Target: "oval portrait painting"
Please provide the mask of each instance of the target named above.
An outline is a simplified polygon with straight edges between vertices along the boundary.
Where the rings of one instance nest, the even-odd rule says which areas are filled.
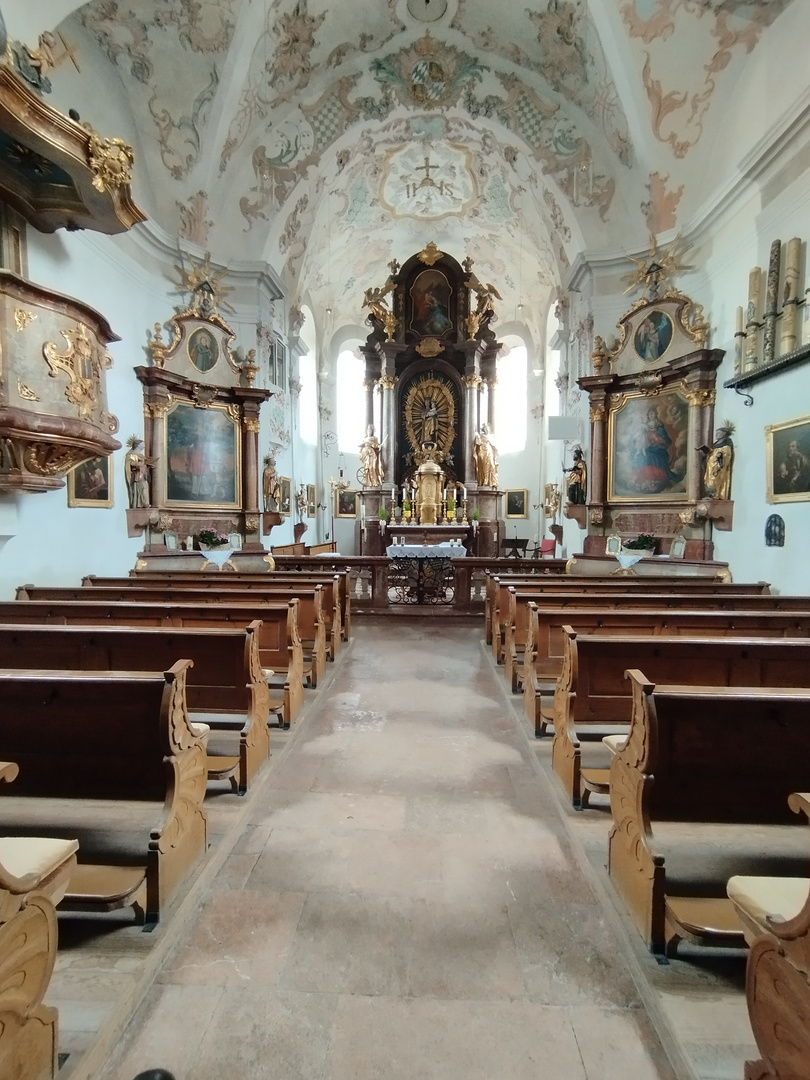
[[[204,327],[199,327],[189,336],[188,349],[189,358],[197,370],[201,372],[207,372],[215,366],[219,357],[219,348],[217,340],[211,332]]]
[[[657,362],[662,358],[671,343],[673,332],[673,326],[670,316],[662,310],[654,309],[643,318],[636,331],[634,339],[635,350],[642,361],[651,362]]]

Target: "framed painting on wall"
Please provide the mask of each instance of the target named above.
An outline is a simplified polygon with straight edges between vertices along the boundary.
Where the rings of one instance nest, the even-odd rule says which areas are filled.
[[[688,424],[689,404],[681,390],[674,389],[662,392],[654,398],[640,393],[618,396],[609,413],[608,444],[608,500],[618,502],[667,501],[685,499],[687,492],[688,440]]]
[[[505,491],[506,503],[505,518],[525,518],[528,516],[527,507],[527,489],[510,489]]]
[[[113,506],[112,477],[109,457],[101,456],[82,463],[70,472],[67,477],[67,503],[69,507],[95,507],[108,508]]]
[[[772,503],[810,501],[810,416],[766,427],[766,456],[767,502]]]
[[[165,469],[166,505],[238,508],[241,504],[241,425],[226,407],[212,406],[202,409],[186,403],[177,403],[166,413],[164,443],[159,467]]]
[[[306,511],[307,517],[312,518],[316,517],[317,494],[316,485],[308,484],[306,488],[307,500],[307,507]]]
[[[353,518],[357,516],[358,491],[350,489],[336,491],[336,516],[344,518]]]
[[[278,512],[285,516],[289,516],[291,512],[291,500],[292,482],[291,478],[278,476],[279,493],[278,498],[279,510]]]

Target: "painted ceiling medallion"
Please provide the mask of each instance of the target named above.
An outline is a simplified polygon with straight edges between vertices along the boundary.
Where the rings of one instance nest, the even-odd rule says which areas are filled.
[[[434,220],[450,215],[463,215],[469,212],[478,200],[478,188],[473,169],[472,156],[467,148],[456,144],[442,143],[431,147],[424,144],[411,144],[392,149],[386,153],[379,193],[379,201],[395,218],[410,217]]]
[[[372,61],[371,72],[377,82],[392,89],[404,106],[430,109],[449,106],[459,101],[465,88],[481,79],[487,68],[477,59],[439,41],[427,33],[412,45],[384,58]]]
[[[412,17],[423,22],[431,22],[436,21],[444,15],[447,9],[447,0],[407,0],[407,8]]]

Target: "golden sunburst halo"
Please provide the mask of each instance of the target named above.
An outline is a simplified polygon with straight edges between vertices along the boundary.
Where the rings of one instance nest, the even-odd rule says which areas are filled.
[[[234,314],[236,309],[228,302],[227,296],[234,291],[234,287],[222,284],[228,272],[227,268],[216,272],[212,269],[210,252],[206,252],[202,264],[195,264],[189,255],[190,270],[187,269],[183,262],[175,267],[180,279],[176,291],[191,294],[190,309],[199,314],[218,314],[218,306]],[[182,251],[180,256],[183,261]]]
[[[636,270],[623,276],[622,282],[626,283],[625,294],[636,288],[642,289],[642,299],[653,299],[658,296],[662,284],[670,282],[676,273],[692,270],[693,266],[683,263],[683,257],[692,248],[691,244],[683,245],[678,234],[666,250],[658,251],[655,236],[651,233],[648,253],[642,259],[627,255],[628,259],[635,264]]]

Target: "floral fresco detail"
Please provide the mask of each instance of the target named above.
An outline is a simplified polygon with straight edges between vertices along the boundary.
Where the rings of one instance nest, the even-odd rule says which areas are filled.
[[[767,3],[753,4],[748,0],[727,0],[721,5],[699,4],[691,0],[657,0],[640,4],[640,0],[626,0],[620,10],[630,36],[647,46],[642,76],[651,110],[651,126],[656,139],[670,146],[676,157],[683,158],[699,140],[703,131],[705,118],[720,75],[731,63],[735,49],[751,53],[762,33],[790,4],[792,0],[771,0]],[[703,84],[697,88],[665,89],[663,82],[654,75],[654,58],[660,42],[670,38],[669,52],[678,47],[678,30],[690,26],[685,20],[675,18],[680,13],[693,19],[705,19],[710,23],[704,36],[715,50],[705,58]]]
[[[156,93],[150,98],[149,108],[157,128],[162,161],[174,179],[179,180],[186,176],[199,158],[202,142],[202,132],[210,106],[220,81],[215,67],[211,72],[209,83],[194,100],[191,116],[182,116],[175,122],[168,110],[160,105]]]
[[[96,40],[114,65],[129,61],[130,74],[141,83],[148,84],[151,80],[154,70],[148,55],[151,45],[149,38],[149,25],[128,10],[120,11],[118,3],[113,0],[97,0],[83,8],[78,14],[79,21]]]
[[[213,221],[207,218],[209,207],[207,194],[203,191],[199,191],[187,200],[186,204],[176,202],[180,217],[180,225],[177,233],[181,238],[189,240],[202,247],[207,243],[208,238]]]
[[[307,0],[299,0],[292,12],[283,15],[274,23],[270,40],[274,46],[274,57],[267,67],[267,78],[269,85],[277,93],[270,105],[275,106],[290,99],[294,93],[308,86],[312,72],[311,54],[315,46],[315,36],[325,20],[325,14],[314,17],[309,16]]]
[[[651,198],[641,204],[649,232],[655,234],[674,228],[677,222],[677,208],[684,191],[684,185],[680,185],[677,189],[668,191],[666,186],[669,179],[668,175],[663,176],[657,172],[652,172],[646,185]]]

